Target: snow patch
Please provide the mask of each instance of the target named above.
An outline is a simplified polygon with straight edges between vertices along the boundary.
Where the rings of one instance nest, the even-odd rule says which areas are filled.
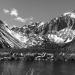
[[[44,22],[41,22],[38,27],[39,27],[45,24]]]
[[[49,34],[48,37],[50,40],[51,41],[53,41],[57,43],[63,43],[64,41],[65,40],[61,38],[56,36],[57,35]]]
[[[13,30],[11,34],[17,39],[21,42],[26,43],[28,40],[29,39],[25,36],[20,35],[19,33],[15,33]]]

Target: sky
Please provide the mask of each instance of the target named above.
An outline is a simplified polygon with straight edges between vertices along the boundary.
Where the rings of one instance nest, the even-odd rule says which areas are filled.
[[[3,10],[4,9],[12,10],[14,8],[18,10],[19,16],[18,14],[19,18],[21,16],[23,18],[28,18],[33,17],[34,19],[34,21],[40,21],[38,20],[45,21],[49,21],[53,18],[59,16],[65,12],[68,11],[75,10],[75,0],[0,0],[0,19],[5,21],[11,26],[15,25],[20,26],[24,25],[23,24],[23,23],[13,20],[15,17],[16,16],[11,16],[7,14],[4,13]]]

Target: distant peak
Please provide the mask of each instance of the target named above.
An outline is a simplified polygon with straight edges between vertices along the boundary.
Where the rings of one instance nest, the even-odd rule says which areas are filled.
[[[73,11],[67,12],[62,15],[66,16],[70,16],[71,18],[75,18],[75,10]]]

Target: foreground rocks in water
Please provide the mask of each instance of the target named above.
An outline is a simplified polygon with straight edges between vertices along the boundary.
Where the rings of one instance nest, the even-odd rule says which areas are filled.
[[[45,52],[41,53],[25,53],[27,54],[21,53],[2,53],[4,52],[0,53],[0,61],[23,61],[27,62],[40,61],[48,61],[52,63],[57,62],[61,62],[59,61],[63,62],[64,60],[64,62],[71,61],[75,61],[75,53],[71,53],[67,54],[65,53],[55,54],[57,55],[49,53],[43,53]]]

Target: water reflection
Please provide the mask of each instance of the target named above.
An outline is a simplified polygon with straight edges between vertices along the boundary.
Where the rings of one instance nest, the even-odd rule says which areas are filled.
[[[68,63],[58,63],[54,64],[53,70],[53,74],[51,75],[75,75],[75,63],[71,62],[66,62]]]
[[[15,61],[11,62],[1,62],[0,65],[0,75],[75,75],[75,63],[54,63],[52,64],[48,62],[28,62],[20,61],[18,62]]]

